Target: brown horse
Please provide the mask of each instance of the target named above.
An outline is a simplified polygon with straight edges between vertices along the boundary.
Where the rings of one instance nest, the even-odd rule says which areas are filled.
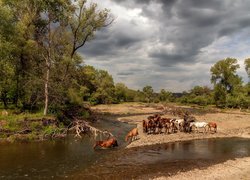
[[[155,124],[154,120],[150,119],[152,120],[149,120],[147,124],[148,128],[148,134],[153,133],[153,135],[156,131],[156,122]]]
[[[216,131],[217,133],[217,124],[214,122],[209,122],[208,125],[208,129],[210,132],[212,127],[213,128],[215,133]]]
[[[137,139],[138,133],[138,128],[135,128],[133,129],[129,132],[125,138],[126,143],[130,138],[130,142],[131,142],[135,139]]]
[[[143,120],[143,132],[146,133],[148,132],[148,122],[145,120]]]
[[[117,140],[114,138],[110,138],[110,139],[103,141],[96,141],[95,145],[92,147],[95,149],[97,147],[105,148],[116,147],[118,146]]]

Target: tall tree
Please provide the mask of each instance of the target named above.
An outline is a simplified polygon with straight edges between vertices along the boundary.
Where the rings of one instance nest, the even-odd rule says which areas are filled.
[[[98,7],[96,3],[91,3],[89,7],[87,7],[87,0],[77,0],[79,1],[75,1],[75,10],[73,15],[69,17],[69,21],[72,37],[72,49],[70,55],[72,59],[74,55],[77,50],[85,45],[86,42],[90,40],[94,37],[96,31],[99,30],[104,27],[107,26],[113,22],[113,18],[110,16],[109,11],[108,9],[100,10],[98,10]]]
[[[238,63],[237,65],[237,60],[232,58],[228,58],[223,60],[218,61],[215,65],[211,67],[210,71],[212,76],[211,78],[211,82],[215,85],[219,84],[223,86],[227,92],[231,93],[235,87],[242,84],[242,79],[236,73],[236,71],[239,67]]]
[[[212,77],[211,76],[211,81],[214,85],[214,99],[217,106],[227,106],[227,102],[228,102],[233,98],[238,95],[239,90],[242,89],[242,78],[237,75],[236,71],[239,67],[238,63],[237,65],[237,60],[232,58],[228,58],[223,60],[219,61],[213,66],[210,69]]]
[[[45,64],[44,91],[45,101],[44,114],[46,115],[48,110],[49,92],[49,88],[51,69],[61,61],[65,66],[60,66],[65,70],[64,74],[61,79],[61,83],[70,83],[69,78],[70,80],[69,70],[71,66],[74,70],[75,65],[81,63],[80,59],[76,52],[79,48],[83,47],[87,41],[91,40],[94,36],[96,31],[107,25],[107,20],[109,12],[107,9],[102,10],[98,10],[97,4],[91,4],[87,7],[87,0],[78,0],[73,2],[69,0],[63,0],[47,1],[49,0],[43,2],[44,8],[44,13],[41,17],[42,22],[46,25],[42,28],[43,32],[39,43],[43,49],[42,53]],[[64,39],[61,41],[57,40]]]
[[[245,60],[245,69],[247,73],[249,78],[250,78],[250,58],[249,58]]]

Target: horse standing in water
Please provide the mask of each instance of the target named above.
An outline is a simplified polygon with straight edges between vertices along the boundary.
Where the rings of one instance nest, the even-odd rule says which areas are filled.
[[[117,140],[114,138],[110,138],[110,139],[103,141],[96,141],[95,145],[92,147],[95,149],[97,147],[105,148],[116,147],[118,146]]]
[[[136,139],[137,139],[138,133],[138,128],[135,128],[133,129],[129,132],[125,138],[126,143],[130,138],[130,142],[131,142]]]
[[[209,122],[208,125],[208,129],[210,132],[212,127],[215,133],[217,132],[217,124],[214,122]]]

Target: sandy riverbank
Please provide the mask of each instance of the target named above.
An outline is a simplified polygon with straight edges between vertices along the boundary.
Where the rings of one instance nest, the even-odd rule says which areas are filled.
[[[212,179],[225,180],[236,180],[234,179],[240,180],[238,179],[245,180],[249,180],[250,178],[250,157],[246,157],[248,158],[241,158],[233,160],[229,160],[223,163],[218,164],[210,166],[205,169],[194,169],[190,171],[185,172],[181,172],[176,175],[167,177],[168,176],[162,176],[151,179],[160,180],[172,180],[176,179],[181,180],[190,180],[188,179],[198,180],[203,179],[208,180]]]
[[[250,138],[250,113],[242,112],[235,110],[226,111],[222,112],[204,113],[193,114],[198,121],[205,121],[207,122],[212,121],[217,123],[218,127],[218,133],[184,133],[180,132],[172,134],[162,134],[150,135],[143,133],[142,128],[142,120],[155,113],[161,113],[162,111],[157,109],[157,107],[149,107],[144,105],[138,104],[119,104],[110,106],[102,105],[94,108],[100,112],[108,114],[108,116],[115,116],[114,120],[115,119],[124,122],[129,123],[136,124],[139,130],[139,139],[133,142],[127,146],[127,148],[134,147],[156,144],[163,143],[179,141],[183,141],[197,139],[213,138],[228,137],[239,137]],[[164,117],[178,118],[170,114],[166,114],[162,116]]]

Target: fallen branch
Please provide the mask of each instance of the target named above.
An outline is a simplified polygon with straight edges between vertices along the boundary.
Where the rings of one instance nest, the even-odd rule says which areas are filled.
[[[67,129],[70,131],[75,131],[75,137],[77,137],[82,138],[81,134],[88,135],[93,135],[95,140],[96,140],[98,136],[99,136],[102,141],[102,137],[107,137],[108,140],[110,138],[108,137],[113,137],[113,134],[109,132],[106,130],[103,131],[92,126],[87,122],[83,120],[79,120],[75,118],[75,121],[70,125],[71,127]]]

